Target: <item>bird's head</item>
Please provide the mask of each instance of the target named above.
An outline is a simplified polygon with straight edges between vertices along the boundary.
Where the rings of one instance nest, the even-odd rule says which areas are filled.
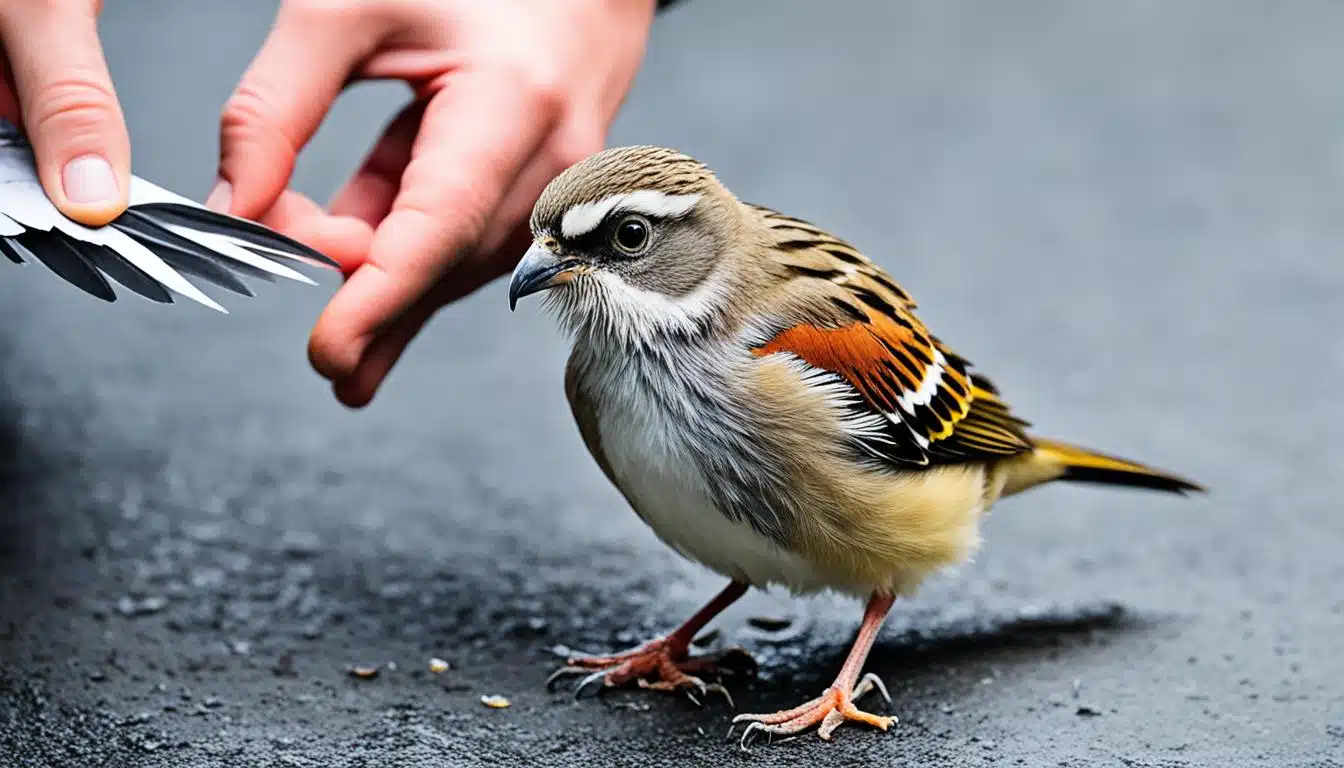
[[[735,291],[731,263],[745,224],[741,205],[701,162],[673,150],[648,145],[604,150],[568,168],[549,184],[535,205],[530,222],[534,241],[513,273],[509,293],[511,308],[524,296],[547,290],[549,304],[572,331],[584,328],[636,340],[667,332],[692,330],[712,321]]]

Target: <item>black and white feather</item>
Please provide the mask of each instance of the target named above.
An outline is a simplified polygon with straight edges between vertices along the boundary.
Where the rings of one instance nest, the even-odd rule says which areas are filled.
[[[174,293],[224,313],[225,309],[186,278],[190,277],[244,296],[254,295],[242,277],[272,282],[278,277],[310,284],[315,282],[288,264],[340,269],[337,263],[319,252],[257,223],[214,211],[133,175],[127,211],[100,228],[89,228],[67,218],[53,205],[41,187],[31,147],[16,127],[0,119],[0,254],[18,265],[35,260],[81,290],[109,302],[117,300],[112,281],[153,302],[174,303]]]

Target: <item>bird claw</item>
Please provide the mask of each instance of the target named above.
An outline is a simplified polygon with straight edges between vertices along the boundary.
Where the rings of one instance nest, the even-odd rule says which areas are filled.
[[[565,677],[573,675],[584,675],[590,677],[593,670],[590,668],[571,665],[566,665],[556,670],[549,676],[545,682],[545,686],[548,691],[554,690],[555,684]]]
[[[746,752],[760,734],[766,734],[772,739],[776,736],[793,737],[814,726],[818,726],[818,735],[821,739],[829,741],[834,731],[846,721],[858,722],[886,730],[898,722],[896,717],[880,717],[857,709],[853,704],[854,700],[874,690],[878,690],[889,704],[890,698],[882,681],[870,673],[850,689],[830,687],[820,696],[792,709],[770,714],[744,714],[736,716],[732,721],[748,723],[740,742],[741,749]]]
[[[585,690],[598,681],[604,684],[598,688],[599,695],[605,684],[604,677],[608,671],[604,669],[595,672],[588,668],[571,665],[567,665],[556,670],[546,679],[545,686],[548,691],[553,691],[556,683],[566,676],[581,674],[585,676],[575,684],[574,695],[576,699],[581,698]]]
[[[721,684],[715,683],[707,686],[707,692],[718,693],[726,700],[731,709],[736,709],[735,703],[729,691]]]
[[[727,675],[731,677],[752,675],[757,669],[754,659],[744,649],[733,647],[719,653],[687,658],[684,650],[675,653],[666,639],[659,639],[624,653],[608,656],[570,656],[566,665],[554,671],[546,680],[546,690],[553,690],[558,680],[570,675],[586,675],[575,687],[575,697],[580,698],[596,685],[598,695],[606,688],[619,686],[634,680],[642,688],[669,692],[682,691],[698,707],[712,693],[721,694],[731,707],[735,708],[735,702],[726,688],[720,683],[706,683],[700,675]]]
[[[851,700],[857,700],[873,690],[877,690],[886,704],[888,711],[892,710],[894,706],[892,699],[883,681],[874,672],[866,673],[851,693]]]
[[[590,688],[594,683],[598,684],[593,695],[600,695],[610,684],[606,678],[607,670],[599,670],[589,674],[577,683],[574,690],[574,696],[575,700],[579,700],[583,698],[585,690]]]
[[[743,752],[750,753],[750,748],[755,742],[759,734],[765,735],[767,745],[773,744],[774,740],[774,733],[768,729],[760,722],[749,722],[739,742],[739,747]]]
[[[714,693],[721,695],[727,702],[731,708],[735,708],[735,703],[729,691],[721,683],[708,683],[696,676],[682,673],[669,680],[660,680],[656,682],[651,682],[643,678],[638,679],[637,683],[642,689],[667,691],[682,690],[690,701],[698,707],[704,706],[701,699],[708,699],[709,694]]]

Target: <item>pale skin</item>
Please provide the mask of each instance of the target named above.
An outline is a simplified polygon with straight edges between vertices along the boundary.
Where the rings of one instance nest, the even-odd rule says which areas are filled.
[[[563,169],[600,149],[640,65],[655,11],[655,0],[285,0],[269,35],[221,112],[219,179],[206,202],[212,207],[263,222],[339,260],[347,278],[315,322],[307,352],[314,369],[332,383],[335,396],[349,408],[367,405],[404,351],[437,310],[511,270],[530,241],[525,219],[546,184]],[[55,205],[74,220],[97,227],[125,211],[131,163],[130,141],[97,35],[100,0],[5,0],[0,15],[0,116],[22,125],[33,145],[43,186]],[[296,159],[345,87],[356,80],[401,80],[409,89],[408,104],[390,120],[359,168],[325,207],[288,188]]]

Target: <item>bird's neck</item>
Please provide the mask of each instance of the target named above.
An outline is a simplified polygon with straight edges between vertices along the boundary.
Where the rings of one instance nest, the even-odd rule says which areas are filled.
[[[647,388],[659,388],[671,385],[722,390],[730,360],[745,354],[745,348],[735,342],[733,335],[711,323],[655,334],[610,334],[600,325],[580,327],[574,335],[573,354],[576,362],[600,378],[618,381],[622,388],[633,384]]]

